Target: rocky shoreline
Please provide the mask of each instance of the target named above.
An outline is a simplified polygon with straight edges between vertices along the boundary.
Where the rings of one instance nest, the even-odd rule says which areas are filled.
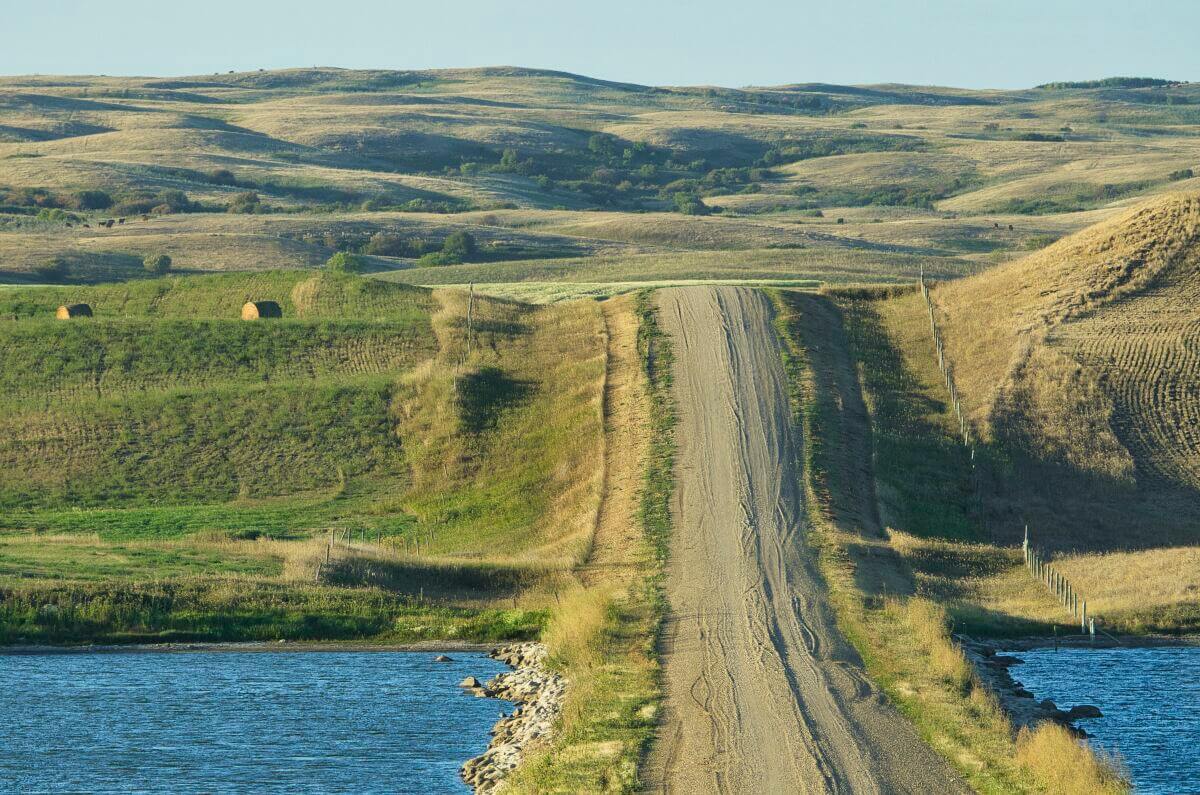
[[[1012,676],[1008,669],[1023,662],[1012,655],[998,654],[996,648],[989,644],[960,637],[960,646],[984,683],[997,697],[1016,729],[1026,728],[1033,729],[1040,722],[1049,720],[1060,724],[1079,737],[1088,737],[1087,732],[1075,725],[1074,721],[1084,718],[1103,717],[1101,711],[1093,705],[1076,705],[1067,710],[1060,709],[1050,698],[1039,701]]]
[[[548,741],[555,721],[560,713],[567,684],[567,679],[545,666],[548,649],[541,643],[532,642],[505,646],[489,651],[489,656],[510,666],[513,671],[499,674],[485,684],[481,684],[472,676],[464,680],[460,685],[478,697],[498,698],[514,702],[516,706],[510,714],[503,715],[490,732],[493,737],[486,752],[467,761],[460,770],[461,778],[478,793],[494,793],[500,788],[504,779],[521,761],[529,750]]]

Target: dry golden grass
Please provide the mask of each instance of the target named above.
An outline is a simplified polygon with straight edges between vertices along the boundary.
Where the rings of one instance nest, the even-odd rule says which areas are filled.
[[[1200,356],[1192,351],[1200,254],[1200,197],[1183,193],[1153,201],[1061,241],[1033,255],[972,278],[939,286],[932,292],[951,365],[972,425],[1012,463],[998,469],[995,499],[996,520],[1009,525],[1009,535],[1026,520],[1035,525],[1040,542],[1054,547],[1121,548],[1195,543],[1195,494],[1200,485],[1200,423],[1194,408],[1200,395]]]
[[[1035,730],[1022,729],[1017,739],[1017,761],[1029,770],[1044,791],[1064,795],[1117,795],[1130,789],[1113,762],[1097,755],[1063,727],[1049,722],[1044,722]]]
[[[1083,593],[1088,595],[1089,608],[1102,615],[1127,613],[1186,605],[1194,607],[1200,599],[1200,547],[1176,547],[1132,552],[1117,552],[1095,555],[1070,555],[1054,559],[1053,564]]]

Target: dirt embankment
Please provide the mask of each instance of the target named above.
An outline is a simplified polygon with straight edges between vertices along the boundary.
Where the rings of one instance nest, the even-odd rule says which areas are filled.
[[[834,617],[804,540],[802,497],[796,471],[800,440],[793,438],[779,347],[771,325],[771,307],[763,294],[748,289],[696,287],[661,292],[662,324],[675,340],[674,388],[678,407],[675,530],[666,580],[671,610],[663,642],[666,706],[660,739],[647,770],[653,791],[693,793],[706,792],[966,792],[964,785],[864,677],[858,657],[835,628]]]

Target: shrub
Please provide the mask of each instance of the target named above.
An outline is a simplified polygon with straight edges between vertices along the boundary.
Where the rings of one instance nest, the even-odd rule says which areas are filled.
[[[1194,171],[1190,168],[1184,168],[1186,169],[1177,170],[1170,173],[1168,177],[1169,181],[1177,181],[1187,179],[1194,177]]]
[[[83,210],[97,210],[106,209],[112,206],[114,202],[112,198],[107,192],[100,190],[84,190],[76,193],[72,200],[72,204],[76,209]]]
[[[687,215],[707,215],[711,213],[711,208],[707,205],[697,196],[693,194],[683,193],[675,193],[674,200],[676,208],[680,213]]]
[[[449,234],[442,245],[442,253],[455,258],[460,262],[468,260],[477,253],[477,246],[475,238],[468,232],[461,230]]]
[[[250,191],[236,194],[235,194],[227,205],[227,212],[232,213],[253,214],[265,212],[266,208],[261,202],[260,198],[256,192]]]
[[[462,259],[443,251],[441,252],[431,252],[423,255],[417,259],[416,264],[419,267],[440,266],[462,264]]]
[[[72,222],[82,220],[80,217],[59,208],[42,208],[37,214],[36,218],[41,221],[60,223]]]
[[[340,251],[331,256],[325,264],[325,268],[331,272],[340,273],[361,273],[365,268],[365,264],[360,257],[350,252]]]
[[[160,253],[148,255],[144,258],[143,263],[144,269],[149,273],[159,275],[165,274],[170,270],[172,263],[171,258],[165,254]]]
[[[218,185],[233,186],[237,184],[236,177],[232,171],[228,169],[221,168],[211,171],[208,175],[208,182]]]
[[[116,205],[111,208],[111,212],[116,215],[133,215],[142,213],[153,212],[161,214],[169,213],[188,212],[197,209],[197,205],[182,191],[169,188],[156,194],[148,191],[138,191],[131,195],[123,197]]]
[[[379,231],[374,234],[362,248],[362,253],[371,255],[386,256],[403,256],[407,249],[407,242],[400,236]]]
[[[165,204],[169,206],[173,212],[187,212],[194,209],[194,204],[186,194],[182,190],[168,189],[160,192],[157,197],[158,204]]]
[[[1016,141],[1039,142],[1065,142],[1065,138],[1061,135],[1035,132],[1022,132],[1014,135],[1012,139]]]

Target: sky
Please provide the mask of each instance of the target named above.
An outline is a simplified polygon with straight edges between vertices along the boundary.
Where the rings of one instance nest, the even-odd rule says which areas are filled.
[[[738,0],[670,2],[651,0],[505,0],[354,1],[108,0],[102,3],[73,0],[3,0],[0,16],[0,74],[85,74],[175,76],[307,66],[408,69],[511,65],[561,70],[612,80],[658,85],[762,86],[804,82],[863,84],[890,82],[982,88],[1022,88],[1053,81],[1128,75],[1200,80],[1200,52],[1194,36],[1200,25],[1200,0],[903,0]]]

